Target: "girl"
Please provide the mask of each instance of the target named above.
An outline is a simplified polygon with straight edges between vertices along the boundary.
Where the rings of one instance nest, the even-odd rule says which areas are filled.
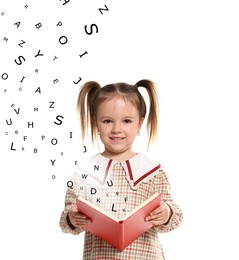
[[[174,202],[171,196],[170,185],[166,174],[159,164],[144,154],[135,152],[131,147],[140,130],[146,115],[146,104],[138,89],[142,87],[146,89],[149,97],[149,110],[147,121],[147,127],[149,138],[148,145],[157,138],[158,128],[158,98],[155,84],[148,80],[142,80],[133,85],[122,83],[110,84],[103,87],[93,81],[85,83],[82,87],[78,97],[78,101],[83,141],[90,127],[92,140],[95,144],[98,134],[104,146],[104,151],[100,154],[96,154],[83,164],[77,168],[72,179],[73,186],[66,191],[65,206],[60,219],[60,226],[63,232],[77,234],[84,232],[84,226],[90,223],[90,219],[78,212],[76,205],[76,197],[81,196],[114,215],[120,218],[155,193],[159,191],[162,195],[162,203],[145,219],[154,225],[121,252],[106,242],[86,231],[85,236],[83,260],[90,260],[97,259],[101,260],[134,259],[161,260],[165,259],[161,245],[158,239],[158,232],[168,232],[178,227],[182,220],[182,211]]]

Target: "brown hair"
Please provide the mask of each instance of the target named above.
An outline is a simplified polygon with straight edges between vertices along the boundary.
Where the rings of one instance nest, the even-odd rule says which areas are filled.
[[[158,98],[156,86],[152,81],[148,80],[139,80],[135,85],[131,85],[124,83],[119,83],[109,84],[103,87],[100,86],[100,84],[94,81],[90,81],[86,83],[81,87],[80,92],[78,98],[77,106],[80,116],[81,127],[82,133],[82,138],[84,142],[86,134],[88,128],[90,127],[91,131],[91,137],[94,144],[97,138],[97,128],[95,119],[97,114],[97,109],[99,104],[112,98],[112,97],[119,96],[128,101],[138,110],[140,119],[145,118],[147,110],[145,100],[137,88],[142,87],[146,89],[149,97],[149,110],[147,124],[147,129],[149,137],[148,146],[153,141],[157,140],[158,132],[159,109],[158,102]]]

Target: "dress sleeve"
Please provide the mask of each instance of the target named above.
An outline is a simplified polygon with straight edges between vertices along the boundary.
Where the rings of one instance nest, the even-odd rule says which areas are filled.
[[[76,204],[76,199],[79,195],[78,182],[77,174],[75,173],[71,180],[73,184],[73,187],[71,188],[68,187],[66,192],[65,199],[65,205],[64,209],[61,214],[60,219],[60,223],[59,223],[61,228],[64,233],[70,233],[74,235],[76,235],[84,231],[82,228],[78,228],[74,227],[73,226],[69,221],[68,214],[70,208],[75,204]]]
[[[172,196],[171,195],[171,186],[169,182],[168,177],[165,171],[163,170],[159,170],[159,173],[153,178],[155,192],[159,192],[158,191],[162,194],[162,198],[165,203],[170,207],[172,212],[171,216],[169,220],[166,224],[153,227],[155,228],[157,232],[161,232],[161,233],[170,231],[177,228],[181,223],[183,218],[182,210],[180,208],[173,200]]]

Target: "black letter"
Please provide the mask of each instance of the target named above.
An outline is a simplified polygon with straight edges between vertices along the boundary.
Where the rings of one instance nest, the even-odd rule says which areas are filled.
[[[2,79],[5,80],[8,78],[8,74],[7,73],[3,73],[2,75]],[[5,75],[5,76],[4,77],[4,75]]]
[[[56,160],[52,161],[54,160],[49,160],[52,162],[52,165],[53,167]]]
[[[93,195],[97,193],[97,190],[95,188],[91,188],[91,195]]]
[[[40,53],[40,49],[37,54],[36,56],[35,54],[35,57],[39,56],[43,56],[44,55]]]
[[[32,127],[33,129],[34,127],[34,122],[30,123],[29,121],[28,124],[28,129],[31,125]]]
[[[107,9],[99,8],[99,10],[103,16],[103,12],[101,11],[109,11],[108,7],[105,5],[105,8]]]
[[[14,110],[18,115],[20,111],[20,108],[17,109],[19,110],[14,109]]]
[[[114,203],[112,206],[112,210],[113,212],[117,212],[118,211],[114,209]]]
[[[52,145],[56,145],[58,142],[56,138],[53,138],[51,141]],[[54,139],[54,144],[53,142]]]
[[[14,60],[17,65],[21,65],[22,63],[21,59],[23,59],[24,62],[25,60],[26,59],[22,56],[20,56],[18,57],[19,61],[19,64],[16,59]]]
[[[25,41],[21,40],[21,43],[17,44],[21,47],[24,47],[21,45],[25,44]]]
[[[110,180],[111,184],[110,186],[109,181],[107,181],[107,185],[110,187],[113,186],[113,182],[114,181]]]
[[[22,83],[25,78],[25,76],[23,76],[22,80],[20,82]]]
[[[98,33],[98,28],[96,24],[91,24],[90,28],[90,32],[87,31],[87,25],[85,25],[85,32],[89,35],[91,35],[93,32],[93,27],[97,28],[96,29],[96,33]]]
[[[18,26],[16,27],[19,28],[21,22],[17,22],[13,24]]]
[[[78,84],[82,79],[80,76],[79,79],[77,82],[73,81],[74,84]]]
[[[64,5],[70,2],[70,0],[64,0],[63,6]],[[60,1],[61,1],[62,0],[60,0]]]
[[[62,123],[62,122],[59,118],[59,117],[63,119],[64,119],[64,117],[59,115],[55,118],[61,123],[53,122],[57,125],[61,125]]]
[[[13,141],[11,145],[11,150],[16,151],[16,149],[13,149]]]
[[[89,54],[88,53],[86,50],[84,53],[79,55],[81,59],[85,54]]]
[[[7,125],[12,125],[12,120],[10,118],[10,122],[9,124],[7,119],[6,121]]]
[[[94,170],[99,170],[99,165],[94,165]]]
[[[55,102],[51,101],[50,102],[51,104],[49,108],[56,108],[54,107],[53,106]]]
[[[59,42],[62,44],[66,44],[68,42],[68,38],[66,36],[62,36],[59,38]],[[65,40],[65,42],[62,42],[61,39],[64,38]]]
[[[35,92],[35,93],[38,92],[41,94],[41,90],[39,86],[36,91]]]

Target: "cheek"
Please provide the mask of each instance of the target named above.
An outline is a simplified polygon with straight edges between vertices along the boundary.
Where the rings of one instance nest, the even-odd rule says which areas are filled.
[[[109,131],[109,127],[106,125],[99,124],[98,126],[98,130],[100,133],[100,135],[104,135],[105,134]]]
[[[127,135],[132,138],[135,138],[139,130],[137,129],[131,129],[133,128],[130,129],[124,132],[127,132]]]

